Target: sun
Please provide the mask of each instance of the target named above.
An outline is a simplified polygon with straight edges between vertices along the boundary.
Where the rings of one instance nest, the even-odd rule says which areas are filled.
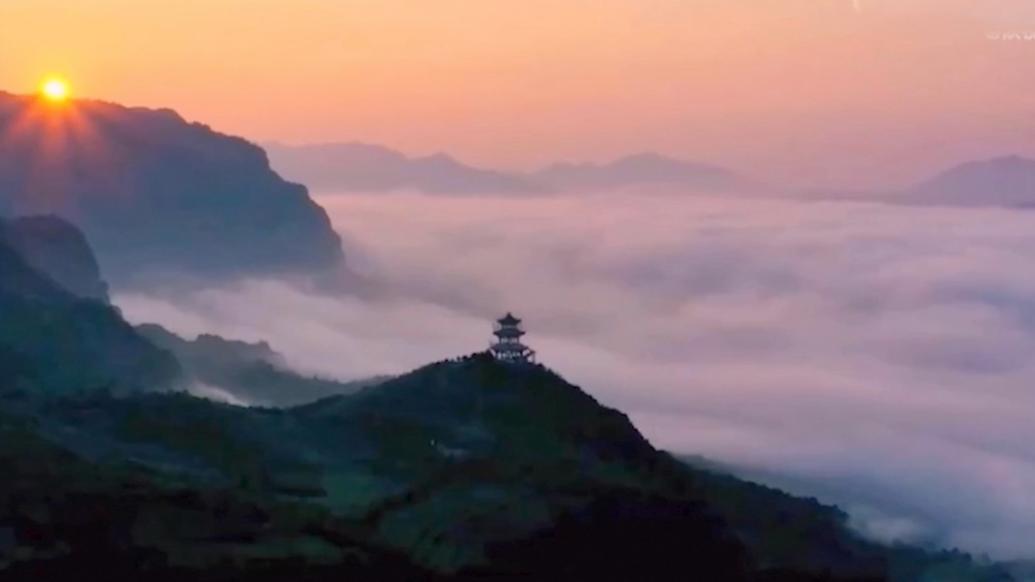
[[[64,79],[56,77],[49,77],[40,85],[40,92],[43,97],[49,101],[57,103],[66,101],[70,95],[70,88],[68,83]]]

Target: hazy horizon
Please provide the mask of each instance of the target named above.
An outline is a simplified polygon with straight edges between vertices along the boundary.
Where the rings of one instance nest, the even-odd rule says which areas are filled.
[[[1035,8],[1026,0],[764,0],[755,1],[671,0],[550,3],[449,1],[436,3],[309,0],[301,2],[228,0],[213,2],[103,0],[72,6],[51,0],[0,4],[0,88],[31,93],[46,72],[69,77],[76,94],[138,105],[175,108],[189,118],[263,142],[305,143],[352,140],[383,144],[414,155],[445,151],[478,165],[525,171],[554,160],[604,160],[640,150],[721,164],[790,186],[882,188],[902,185],[958,162],[1013,153],[1035,156],[1030,112],[1035,46]]]

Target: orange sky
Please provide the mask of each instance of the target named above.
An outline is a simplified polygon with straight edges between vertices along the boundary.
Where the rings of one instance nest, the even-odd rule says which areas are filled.
[[[476,163],[522,168],[557,159],[600,159],[646,149],[727,164],[774,180],[808,184],[878,185],[900,182],[961,159],[1015,152],[1035,156],[1035,42],[991,40],[993,32],[1035,32],[1035,3],[1031,0],[855,0],[796,0],[89,0],[3,0],[0,4],[0,89],[30,92],[48,71],[67,75],[78,94],[132,104],[173,107],[189,118],[258,140],[297,142],[359,140],[383,143],[415,154],[446,150]]]

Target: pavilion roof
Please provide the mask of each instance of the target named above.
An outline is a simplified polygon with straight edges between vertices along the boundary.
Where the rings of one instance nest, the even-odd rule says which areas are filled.
[[[521,319],[515,317],[512,313],[508,312],[504,317],[497,321],[502,325],[516,325],[521,323]]]

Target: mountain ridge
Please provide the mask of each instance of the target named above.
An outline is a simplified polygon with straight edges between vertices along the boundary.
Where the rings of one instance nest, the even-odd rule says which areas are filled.
[[[549,166],[533,174],[539,180],[555,188],[569,190],[609,190],[632,186],[661,185],[686,188],[693,191],[721,192],[735,190],[755,189],[760,186],[730,170],[716,165],[685,161],[653,152],[644,152],[625,156],[603,164],[591,163],[560,163]]]
[[[514,172],[474,167],[443,153],[420,157],[411,157],[383,146],[356,142],[295,145],[267,144],[272,165],[286,175],[324,192],[383,192],[413,190],[431,194],[470,195],[477,194],[542,195],[584,190],[610,190],[633,186],[667,185],[685,188],[689,190],[721,192],[764,188],[760,184],[721,166],[685,161],[653,152],[629,155],[604,163],[557,163],[529,173]]]
[[[109,303],[108,286],[101,276],[99,264],[83,233],[69,223],[55,216],[28,216],[6,221],[0,220],[0,239],[20,255],[27,265],[36,271],[49,277],[63,288],[79,297]]]
[[[410,158],[384,146],[352,142],[290,146],[269,144],[273,166],[283,165],[287,174],[300,181],[316,184],[325,192],[379,192],[413,190],[431,194],[547,194],[558,195],[573,192],[613,191],[633,187],[678,187],[690,192],[765,194],[814,201],[867,201],[914,205],[1029,208],[1035,205],[1035,161],[1016,154],[959,163],[906,188],[883,191],[831,190],[800,192],[774,187],[719,165],[689,161],[650,151],[626,155],[607,162],[559,162],[525,173],[482,169],[467,165],[446,154]],[[422,164],[438,166],[447,178],[434,182],[412,177]],[[336,167],[333,149],[352,150],[353,160]],[[372,173],[361,167],[365,164],[380,168]]]
[[[961,206],[996,206],[1020,208],[1035,208],[1035,160],[1016,155],[1008,155],[988,159],[964,162],[951,167],[911,187],[905,195],[908,199],[920,204],[943,204]]]
[[[36,98],[0,93],[0,211],[10,216],[54,213],[81,228],[90,240],[108,280],[122,285],[156,269],[215,277],[276,273],[309,273],[340,268],[344,255],[326,212],[311,200],[305,187],[285,181],[272,170],[264,150],[241,138],[220,133],[203,124],[188,122],[173,110],[136,108],[95,100],[75,100],[54,106]]]
[[[542,186],[520,175],[470,166],[444,153],[418,157],[411,157],[385,147],[357,142],[346,142],[292,146],[269,144],[267,150],[274,166],[285,175],[307,184],[317,190],[328,191],[382,192],[391,191],[416,190],[434,194],[541,194],[547,192]]]
[[[0,310],[4,315],[0,320],[0,374],[6,381],[5,389],[49,392],[109,390],[119,392],[131,392],[172,388],[181,370],[172,356],[155,347],[138,335],[113,307],[101,301],[79,297],[47,276],[36,271],[14,250],[0,241]]]
[[[228,339],[212,334],[201,334],[192,340],[181,337],[155,324],[136,325],[137,332],[155,345],[173,354],[185,370],[192,392],[215,399],[221,398],[233,404],[268,407],[288,407],[312,402],[333,395],[350,394],[383,381],[387,378],[374,378],[345,382],[300,374],[292,370],[283,357],[265,342],[251,343]]]

